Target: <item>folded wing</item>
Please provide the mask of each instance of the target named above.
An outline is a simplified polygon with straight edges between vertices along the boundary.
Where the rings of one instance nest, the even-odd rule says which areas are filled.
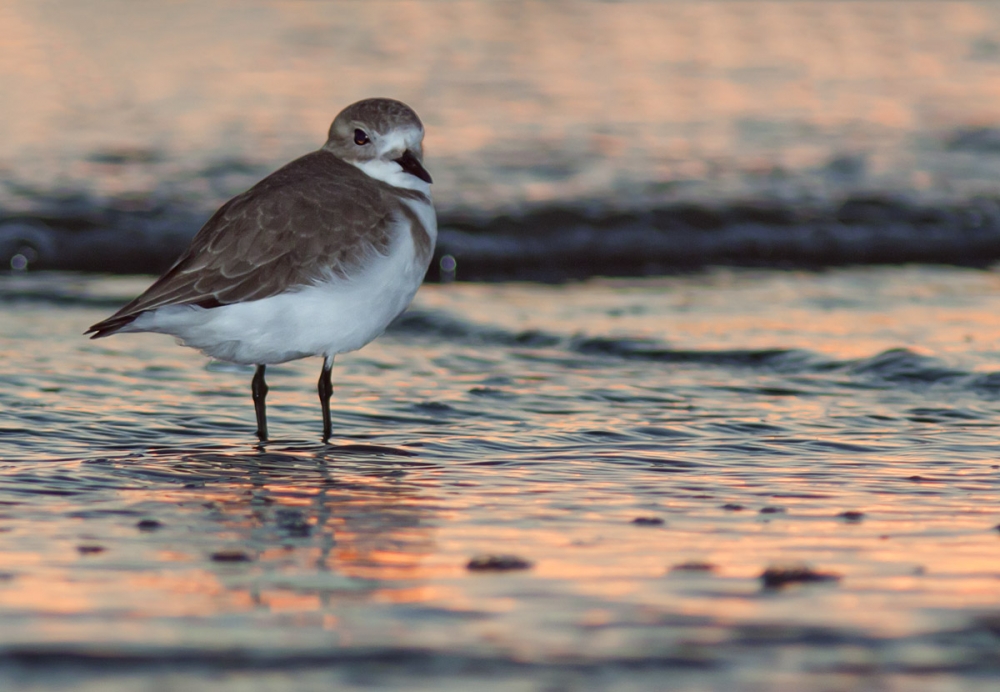
[[[118,332],[144,312],[169,305],[191,305],[209,309],[238,302],[258,300],[309,285],[332,276],[347,278],[361,269],[372,253],[388,254],[397,209],[383,189],[372,187],[370,179],[361,171],[322,149],[290,163],[220,208],[193,239],[191,245],[178,261],[141,295],[107,319],[92,326],[87,332],[97,338]]]

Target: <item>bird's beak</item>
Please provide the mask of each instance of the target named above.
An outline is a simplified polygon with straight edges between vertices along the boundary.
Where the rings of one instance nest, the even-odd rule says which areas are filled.
[[[423,167],[420,161],[408,150],[400,157],[394,161],[401,165],[403,171],[413,175],[430,184],[433,183],[431,176]]]

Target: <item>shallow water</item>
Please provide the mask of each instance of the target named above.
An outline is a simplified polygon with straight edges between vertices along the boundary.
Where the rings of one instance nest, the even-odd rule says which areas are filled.
[[[451,284],[423,287],[413,308],[380,340],[335,367],[334,444],[320,445],[315,359],[269,369],[271,444],[255,447],[248,370],[215,364],[154,334],[89,341],[79,333],[142,288],[147,280],[36,274],[2,276],[0,429],[0,683],[5,689],[182,690],[358,689],[376,683],[388,689],[665,690],[978,690],[999,676],[998,641],[1000,416],[1000,275],[972,270],[899,268],[804,273],[727,271],[643,281],[598,281],[560,286]],[[838,581],[763,589],[762,570],[790,562],[841,576]],[[476,556],[506,554],[531,562],[527,570],[479,574],[465,567]],[[711,570],[676,570],[691,562],[710,564]]]

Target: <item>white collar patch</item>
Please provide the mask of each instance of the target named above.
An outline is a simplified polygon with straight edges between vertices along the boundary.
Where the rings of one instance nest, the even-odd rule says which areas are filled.
[[[394,187],[419,191],[430,197],[431,188],[429,184],[414,175],[404,172],[400,164],[394,161],[389,161],[377,159],[361,162],[350,162],[355,166],[372,178],[388,184]]]

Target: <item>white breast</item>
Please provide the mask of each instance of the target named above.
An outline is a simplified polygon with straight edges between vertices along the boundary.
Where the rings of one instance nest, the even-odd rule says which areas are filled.
[[[437,238],[437,230],[436,213],[432,204],[418,200],[402,200],[405,205],[412,211],[419,220],[428,234],[431,240],[432,250]]]

